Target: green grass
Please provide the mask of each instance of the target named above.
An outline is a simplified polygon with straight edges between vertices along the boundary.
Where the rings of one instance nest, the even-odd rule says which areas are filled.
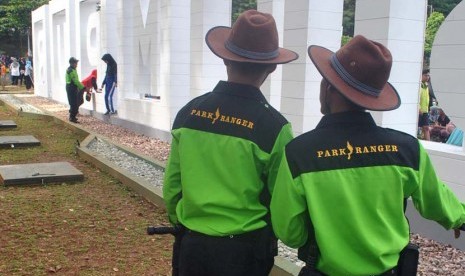
[[[147,236],[144,231],[148,225],[166,224],[166,214],[161,210],[130,190],[112,177],[80,159],[75,153],[76,140],[82,141],[85,137],[84,133],[74,131],[43,116],[18,116],[17,112],[11,111],[4,105],[0,105],[0,120],[14,120],[19,127],[11,130],[0,131],[0,135],[32,135],[41,141],[41,146],[28,148],[0,149],[0,165],[25,163],[67,161],[85,174],[85,180],[77,183],[59,183],[43,185],[15,186],[7,187],[0,185],[0,257],[0,275],[48,275],[53,272],[63,275],[170,275],[171,248],[172,238],[168,236],[159,237]]]
[[[4,114],[0,118],[14,121],[19,127],[7,130],[0,130],[0,135],[5,136],[34,135],[41,143],[41,147],[36,147],[24,148],[20,147],[8,149],[0,149],[0,164],[18,163],[25,160],[34,161],[39,159],[43,159],[44,155],[56,158],[71,158],[76,159],[75,152],[76,141],[82,141],[85,137],[84,133],[75,133],[70,129],[66,128],[62,125],[58,124],[46,117],[42,116],[28,116],[19,115],[15,112],[9,111],[5,105],[0,106],[0,114]]]

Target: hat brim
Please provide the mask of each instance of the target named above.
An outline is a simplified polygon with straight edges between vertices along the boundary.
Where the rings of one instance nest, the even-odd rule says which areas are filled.
[[[271,59],[263,60],[252,59],[240,56],[231,52],[225,47],[225,43],[229,37],[231,31],[231,27],[220,26],[210,29],[207,33],[205,39],[207,45],[214,54],[223,59],[239,62],[257,63],[268,64],[281,64],[288,63],[298,58],[298,54],[292,51],[283,48],[279,48],[279,55],[275,58]]]
[[[388,82],[386,83],[378,97],[368,95],[354,88],[345,82],[332,67],[330,59],[334,53],[328,49],[315,45],[311,45],[308,49],[308,53],[310,58],[315,65],[320,74],[346,98],[355,104],[368,110],[379,111],[386,111],[393,110],[399,107],[401,103],[401,100],[395,88]]]

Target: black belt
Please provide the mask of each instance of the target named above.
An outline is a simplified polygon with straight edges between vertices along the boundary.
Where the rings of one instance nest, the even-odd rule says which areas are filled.
[[[398,271],[397,266],[379,275],[380,276],[396,276],[398,275]]]
[[[393,268],[392,268],[387,271],[383,273],[378,275],[373,275],[376,276],[398,276],[398,271],[397,266]],[[324,276],[329,276],[326,274],[322,273],[318,271],[319,275]],[[306,275],[304,272],[302,275]],[[300,273],[299,275],[301,275]],[[301,272],[302,274],[302,271]]]
[[[225,236],[213,236],[198,232],[193,230],[187,229],[186,230],[186,235],[209,238],[218,239],[231,239],[245,241],[254,241],[258,238],[260,234],[264,229],[265,228],[261,228],[261,229],[254,230],[250,232],[239,234],[233,234]]]

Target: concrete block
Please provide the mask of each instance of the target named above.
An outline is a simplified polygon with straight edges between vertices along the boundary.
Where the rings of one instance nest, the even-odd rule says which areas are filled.
[[[40,141],[33,136],[29,135],[24,135],[26,136],[0,136],[0,148],[10,148],[23,147],[38,146],[40,145]]]
[[[2,184],[7,185],[35,184],[42,183],[74,181],[82,181],[84,177],[83,173],[78,170],[69,163],[67,162],[53,162],[51,163],[38,163],[14,165],[6,165],[0,166],[0,180]]]
[[[10,120],[0,120],[0,129],[4,130],[7,129],[16,128],[17,126],[17,125],[14,121]]]

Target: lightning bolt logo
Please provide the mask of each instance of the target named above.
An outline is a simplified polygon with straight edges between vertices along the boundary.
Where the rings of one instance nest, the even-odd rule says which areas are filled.
[[[349,141],[347,141],[348,156],[348,160],[352,159],[351,158],[351,156],[353,152],[353,148],[351,144],[350,145]]]
[[[218,107],[215,113],[215,118],[213,118],[212,123],[213,125],[215,123],[218,118],[219,120],[220,115],[221,115]]]

